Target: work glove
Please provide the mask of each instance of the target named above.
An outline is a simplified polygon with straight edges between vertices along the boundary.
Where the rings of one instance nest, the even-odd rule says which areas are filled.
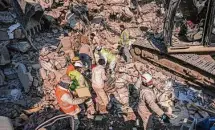
[[[162,121],[165,123],[170,123],[169,119],[170,121],[170,118],[165,114],[164,113],[161,117]]]

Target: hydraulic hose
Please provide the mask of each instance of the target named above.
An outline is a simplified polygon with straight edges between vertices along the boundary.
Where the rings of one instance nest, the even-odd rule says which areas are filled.
[[[53,124],[57,121],[61,119],[70,118],[73,116],[66,114],[60,114],[62,115],[58,115],[44,122],[35,128],[35,130],[37,130],[41,128],[49,126]],[[72,130],[74,130],[74,118],[72,118],[73,126],[72,125]],[[51,123],[47,123],[51,121],[52,121]]]

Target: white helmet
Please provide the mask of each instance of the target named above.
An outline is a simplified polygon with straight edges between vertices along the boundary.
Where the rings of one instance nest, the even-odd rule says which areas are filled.
[[[80,61],[76,61],[74,65],[76,67],[83,67],[83,63]]]
[[[98,51],[99,51],[103,48],[101,46],[97,46],[96,49]]]
[[[146,84],[150,83],[151,81],[152,83],[152,76],[150,74],[146,73],[145,72],[142,76],[142,82]]]

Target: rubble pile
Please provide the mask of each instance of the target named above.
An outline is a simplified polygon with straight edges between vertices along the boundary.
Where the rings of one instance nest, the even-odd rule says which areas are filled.
[[[9,11],[0,11],[0,23],[2,23],[0,33],[0,53],[0,102],[1,116],[6,116],[13,119],[14,128],[27,130],[32,129],[46,120],[56,115],[60,114],[58,105],[56,100],[54,88],[62,76],[66,73],[66,69],[68,65],[75,56],[80,47],[80,43],[86,40],[90,42],[90,46],[94,49],[95,45],[100,45],[111,50],[114,53],[118,52],[118,42],[120,38],[120,25],[125,25],[133,40],[138,37],[143,37],[146,32],[160,33],[162,31],[164,15],[164,9],[160,7],[157,2],[143,3],[139,2],[139,4],[135,5],[128,3],[124,0],[87,0],[79,2],[64,3],[64,5],[53,7],[53,5],[45,3],[40,0],[40,4],[45,10],[43,18],[45,26],[48,22],[49,27],[45,27],[44,31],[31,37],[36,50],[32,50],[31,44],[25,38],[20,30],[20,25],[15,22],[16,17],[13,17],[14,14]],[[161,106],[166,107],[173,104],[173,99],[178,99],[171,111],[173,125],[179,125],[183,123],[184,119],[190,117],[199,118],[204,118],[214,113],[205,112],[200,106],[204,107],[204,109],[213,110],[215,109],[213,98],[207,95],[202,92],[177,81],[170,76],[164,74],[156,67],[150,64],[144,64],[139,62],[135,62],[127,64],[121,58],[117,64],[116,77],[125,76],[128,80],[128,84],[134,85],[138,78],[138,75],[148,71],[155,79],[155,85],[158,86],[158,91],[167,91],[171,90],[172,98],[165,100]],[[164,87],[169,79],[175,80],[173,88]],[[52,128],[53,130],[69,124],[62,121]],[[160,99],[167,99],[165,96]],[[114,91],[109,89],[110,93]],[[70,10],[69,6],[73,7]],[[134,104],[134,109],[136,109]]]

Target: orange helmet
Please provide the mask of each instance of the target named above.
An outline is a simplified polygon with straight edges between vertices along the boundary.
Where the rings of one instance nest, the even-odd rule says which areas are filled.
[[[67,68],[66,74],[69,75],[70,71],[71,71],[75,70],[75,68],[71,63]]]

